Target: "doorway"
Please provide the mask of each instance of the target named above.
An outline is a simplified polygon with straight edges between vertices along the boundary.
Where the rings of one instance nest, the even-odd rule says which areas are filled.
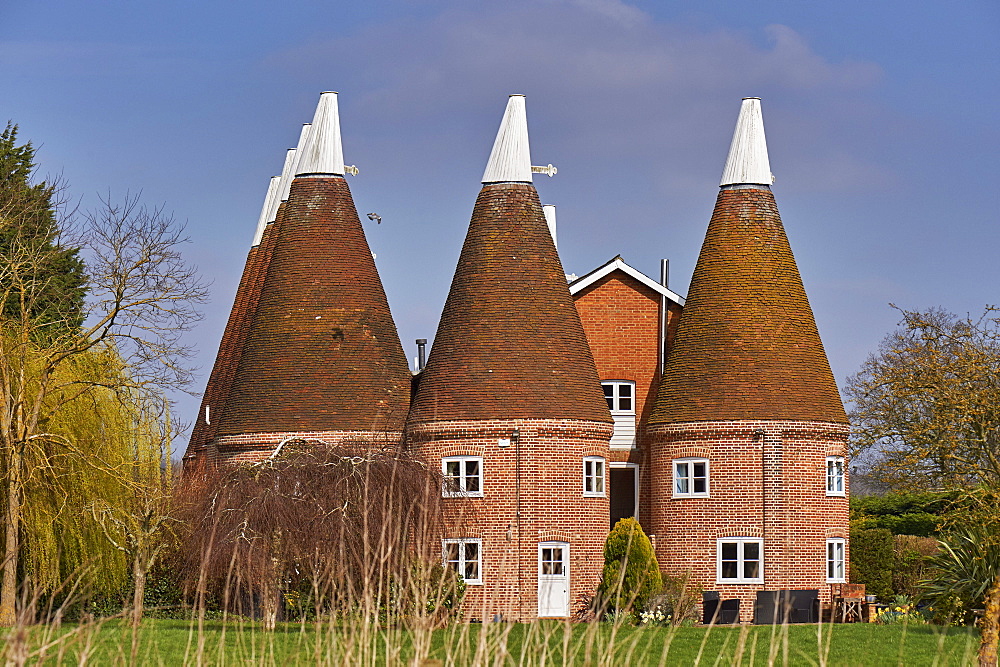
[[[567,617],[569,613],[569,544],[564,542],[543,542],[538,544],[538,617]]]
[[[638,513],[638,465],[633,463],[611,462],[609,469],[609,487],[610,529],[622,518],[637,517]]]

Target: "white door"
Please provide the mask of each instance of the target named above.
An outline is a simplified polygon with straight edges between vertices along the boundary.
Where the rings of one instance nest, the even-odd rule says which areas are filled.
[[[569,544],[564,542],[544,542],[539,544],[538,605],[538,617],[569,617]]]

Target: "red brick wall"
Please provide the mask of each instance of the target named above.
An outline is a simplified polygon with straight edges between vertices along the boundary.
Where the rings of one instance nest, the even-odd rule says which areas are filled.
[[[848,496],[826,496],[826,456],[846,456],[847,426],[822,422],[768,421],[716,421],[651,427],[648,431],[651,463],[650,475],[655,494],[650,526],[662,571],[674,575],[689,571],[692,583],[704,590],[718,590],[724,598],[740,598],[742,620],[751,621],[756,590],[819,589],[822,600],[828,600],[830,587],[826,579],[826,538],[848,538]],[[764,541],[763,584],[717,584],[716,559],[717,539],[721,537],[762,537]],[[672,460],[690,455],[709,458],[709,498],[673,498]]]
[[[406,447],[440,469],[441,457],[462,455],[483,456],[483,497],[444,499],[446,532],[441,538],[478,538],[482,539],[483,584],[468,586],[464,606],[466,616],[488,620],[498,613],[509,619],[531,620],[537,616],[538,542],[564,541],[570,544],[570,613],[576,613],[596,590],[603,564],[603,546],[607,533],[608,497],[584,497],[582,472],[584,456],[609,456],[610,424],[571,420],[477,420],[410,424],[406,433]],[[517,448],[514,442],[507,448],[498,447],[498,439],[510,437],[515,429],[520,431],[521,513],[519,541],[516,499]]]
[[[575,301],[601,380],[628,380],[636,383],[637,448],[632,451],[617,449],[611,451],[611,459],[639,464],[639,521],[646,528],[649,524],[650,488],[646,451],[642,429],[649,412],[657,394],[659,380],[660,294],[620,270],[616,270],[574,295]],[[681,306],[668,300],[667,321],[667,341],[668,349],[680,317]]]

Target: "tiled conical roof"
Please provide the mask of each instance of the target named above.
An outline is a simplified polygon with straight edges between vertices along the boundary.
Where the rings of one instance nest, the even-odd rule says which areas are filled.
[[[668,358],[650,424],[719,420],[801,420],[846,423],[846,416],[770,186],[758,182],[763,179],[767,156],[759,152],[762,143],[756,147],[755,168],[744,171],[743,183],[726,182],[720,191],[693,277],[672,350]],[[757,127],[747,127],[742,137],[764,141],[758,106]],[[729,167],[734,155],[749,155],[748,146],[736,146],[739,130],[726,169],[727,174],[740,172]]]
[[[407,412],[411,376],[373,259],[346,181],[340,175],[312,172],[294,179],[274,233],[276,237],[260,298],[218,430],[220,436],[260,432],[401,430]],[[324,128],[314,126],[307,136],[304,151],[315,156],[314,145],[340,146],[339,138],[324,137]],[[334,164],[320,156],[315,165]],[[339,121],[327,125],[339,129]]]
[[[485,182],[476,202],[470,225],[430,355],[411,408],[410,422],[422,422],[469,419],[542,418],[611,422],[610,415],[600,388],[598,375],[534,186],[524,181],[524,169],[504,171],[498,167],[486,176],[497,179],[507,173],[511,180]],[[505,115],[499,135],[527,137],[522,97],[518,96],[522,113]],[[524,127],[510,127],[511,116]],[[529,166],[526,151],[521,161]]]

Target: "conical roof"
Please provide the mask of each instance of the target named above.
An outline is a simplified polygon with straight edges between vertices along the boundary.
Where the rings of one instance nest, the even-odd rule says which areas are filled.
[[[234,375],[238,367],[249,329],[254,317],[274,245],[276,220],[282,218],[280,204],[280,192],[282,179],[286,177],[290,180],[297,148],[302,148],[305,131],[300,135],[298,147],[287,150],[282,175],[271,178],[245,265],[230,314],[188,443],[186,457],[204,450],[215,437],[221,416],[230,393]]]
[[[509,177],[508,181],[485,182],[476,201],[468,232],[434,342],[411,408],[409,422],[504,419],[561,419],[611,422],[596,369],[534,186],[524,180],[524,169],[503,171],[492,156],[485,179]],[[514,115],[514,128],[506,114],[499,135],[524,136],[524,152],[527,146],[522,97],[518,96],[522,112]],[[531,167],[525,151],[521,161]]]
[[[650,424],[723,420],[799,420],[846,423],[846,416],[770,186],[753,181],[763,180],[762,164],[767,165],[766,146],[762,156],[758,146],[734,146],[725,172],[736,173],[730,167],[733,155],[747,155],[756,150],[755,169],[733,177],[741,181],[722,185],[693,277],[672,350],[667,360]],[[742,132],[745,141],[764,137],[762,123],[758,131]]]
[[[407,412],[411,376],[379,277],[349,189],[343,176],[314,171],[295,178],[274,231],[274,246],[255,313],[218,431],[220,435],[268,432],[401,430]],[[323,136],[325,131],[339,130],[339,121],[316,125],[308,132],[304,149],[309,154],[312,145],[339,146],[341,140]],[[320,156],[314,164],[325,170],[337,161]]]

